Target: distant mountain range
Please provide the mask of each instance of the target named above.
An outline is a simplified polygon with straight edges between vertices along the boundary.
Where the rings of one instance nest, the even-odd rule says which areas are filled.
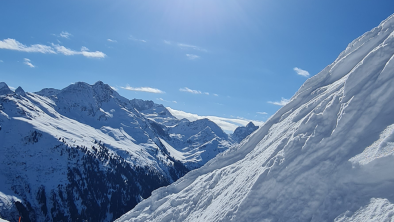
[[[191,170],[199,168],[220,153],[237,146],[239,142],[258,128],[251,123],[238,129],[231,135],[226,134],[218,125],[207,119],[192,121],[175,118],[163,105],[137,99],[129,100],[121,96],[108,85],[100,81],[92,85],[80,81],[61,90],[48,88],[35,93],[25,92],[20,86],[14,91],[10,90],[6,83],[0,83],[0,184],[0,217],[12,221],[22,215],[24,221],[112,221],[131,209],[142,200],[148,198],[153,190],[171,184]]]

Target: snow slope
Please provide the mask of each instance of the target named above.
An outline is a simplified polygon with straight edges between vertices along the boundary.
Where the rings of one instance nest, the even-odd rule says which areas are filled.
[[[282,108],[263,125],[236,148],[220,154],[202,167],[187,174],[175,183],[154,191],[152,196],[138,204],[134,209],[121,217],[116,221],[276,221],[394,221],[394,215],[394,148],[394,58],[394,14],[375,28],[350,43],[334,62],[315,76],[307,80],[287,105]]]
[[[129,100],[121,96],[109,86],[99,81],[93,85],[81,82],[73,84],[61,90],[47,88],[35,93],[25,92],[20,86],[13,93],[5,83],[0,84],[0,216],[11,221],[22,214],[24,221],[111,221],[131,209],[139,202],[150,195],[152,190],[171,184],[192,169],[198,168],[220,153],[236,145],[215,123],[206,119],[191,122],[177,119],[163,106],[150,101],[136,100]]]
[[[49,91],[57,94],[42,96],[32,93],[26,93],[19,87],[14,93],[10,93],[6,84],[2,83],[2,90],[7,93],[0,95],[0,179],[0,216],[12,221],[19,215],[23,216],[24,221],[79,221],[83,219],[93,221],[110,221],[133,207],[144,198],[148,197],[153,189],[170,184],[188,171],[184,166],[166,154],[166,150],[157,142],[159,139],[146,119],[138,112],[129,107],[129,101],[120,96],[107,85],[99,82],[94,85],[83,83],[77,83],[59,91]]]

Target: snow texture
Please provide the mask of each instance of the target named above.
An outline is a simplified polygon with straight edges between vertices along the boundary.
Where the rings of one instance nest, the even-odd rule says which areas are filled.
[[[121,96],[108,85],[100,81],[92,85],[80,81],[61,90],[47,88],[35,93],[26,93],[20,86],[13,93],[5,83],[0,83],[0,164],[0,216],[13,221],[20,214],[33,221],[79,220],[83,219],[93,221],[110,221],[128,211],[143,199],[149,197],[151,191],[161,186],[169,185],[190,170],[198,168],[220,153],[236,145],[223,130],[210,120],[203,119],[192,122],[175,118],[164,106],[148,101],[135,99],[129,100]]]
[[[132,210],[116,221],[124,221],[276,221],[393,221],[394,185],[393,125],[394,121],[394,14],[375,28],[350,43],[334,62],[319,73],[307,80],[290,101],[255,132],[241,142],[239,146],[220,154],[202,167],[189,173],[171,185],[154,191],[151,196],[140,203]]]

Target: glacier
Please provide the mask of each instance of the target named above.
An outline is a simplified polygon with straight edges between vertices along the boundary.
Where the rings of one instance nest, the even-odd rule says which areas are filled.
[[[236,147],[220,154],[199,169],[191,171],[171,185],[154,190],[152,195],[138,204],[135,208],[118,219],[117,222],[132,221],[257,221],[271,222],[282,221],[310,221],[314,222],[329,221],[394,221],[394,215],[394,58],[394,15],[391,15],[375,28],[351,42],[335,61],[320,72],[306,81],[285,106],[278,111],[257,130],[245,139]]]

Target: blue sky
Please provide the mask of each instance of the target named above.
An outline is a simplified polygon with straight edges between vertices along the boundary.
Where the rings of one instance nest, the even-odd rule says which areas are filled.
[[[92,84],[100,80],[116,88],[119,94],[129,99],[136,98],[155,101],[175,109],[204,116],[240,118],[263,121],[276,112],[286,100],[294,94],[307,78],[316,74],[335,60],[341,51],[354,39],[373,28],[394,12],[394,1],[390,0],[340,0],[201,0],[132,1],[128,0],[64,1],[0,1],[0,80],[14,87],[22,86],[26,91],[34,92],[47,87],[62,89],[72,83],[82,81]]]

